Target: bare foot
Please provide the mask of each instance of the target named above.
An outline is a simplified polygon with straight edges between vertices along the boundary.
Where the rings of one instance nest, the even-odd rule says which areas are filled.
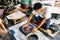
[[[47,33],[51,34],[51,30],[47,29],[49,30],[46,30]]]

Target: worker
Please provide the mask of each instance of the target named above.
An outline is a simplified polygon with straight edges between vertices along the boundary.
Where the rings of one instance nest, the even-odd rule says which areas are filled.
[[[21,4],[22,8],[27,8],[32,6],[32,0],[21,0]]]
[[[32,1],[34,0],[22,0],[20,1],[21,3],[20,7],[13,10],[12,12],[14,12],[18,10],[19,10],[29,16],[31,13],[33,9],[32,8]]]
[[[35,27],[37,28],[35,28],[31,31],[33,32],[37,31],[40,27],[44,28],[46,31],[47,32],[51,32],[49,31],[50,25],[50,20],[51,14],[47,12],[47,8],[46,8],[41,5],[43,4],[38,2],[34,4],[32,14],[30,14],[30,16],[28,18],[27,22],[23,27],[23,28],[28,27],[29,24],[31,20],[35,21],[35,23],[39,24]]]
[[[32,0],[21,0],[21,6],[20,6],[20,11],[24,12],[24,13],[26,13],[26,14],[31,14],[29,13],[31,10],[32,9]],[[29,12],[28,11],[29,11]],[[28,13],[27,13],[28,12]]]

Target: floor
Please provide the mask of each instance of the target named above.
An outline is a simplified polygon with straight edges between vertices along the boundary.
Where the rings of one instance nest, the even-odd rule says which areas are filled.
[[[60,33],[58,34],[53,38],[44,33],[44,35],[50,39],[51,40],[60,40]],[[13,25],[13,22],[12,25],[10,20],[10,23],[8,25],[4,24],[8,27]]]

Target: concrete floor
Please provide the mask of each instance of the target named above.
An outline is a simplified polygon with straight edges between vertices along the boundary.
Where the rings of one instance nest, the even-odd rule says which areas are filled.
[[[42,32],[45,36],[51,40],[60,40],[60,33],[58,33],[53,39],[52,37],[48,35],[43,32]]]
[[[46,36],[51,40],[60,40],[60,33],[58,34],[53,38]]]
[[[45,36],[51,40],[60,40],[60,33],[58,34],[53,38],[44,33]],[[9,25],[5,25],[8,27],[14,25],[10,23]]]

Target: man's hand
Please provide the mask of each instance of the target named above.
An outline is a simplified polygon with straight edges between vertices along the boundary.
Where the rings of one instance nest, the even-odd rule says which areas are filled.
[[[37,30],[35,27],[32,31],[32,33],[35,33]]]
[[[23,25],[22,29],[23,27],[23,29],[27,27],[28,27],[28,23],[24,24],[26,25]]]

